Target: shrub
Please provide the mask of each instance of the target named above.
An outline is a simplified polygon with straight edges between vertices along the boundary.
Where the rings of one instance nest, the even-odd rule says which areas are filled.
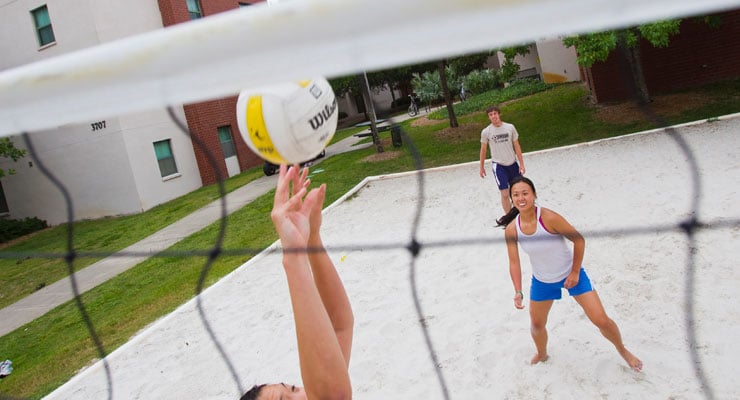
[[[487,69],[483,70],[477,70],[473,71],[464,78],[465,89],[470,93],[476,94],[483,93],[498,87],[499,78],[496,70]]]
[[[465,102],[454,104],[455,115],[459,116],[478,111],[483,111],[489,106],[525,96],[546,90],[555,86],[555,84],[547,84],[537,79],[515,79],[508,87],[498,89],[490,90],[484,93],[476,94]],[[429,114],[428,118],[436,120],[446,119],[448,116],[445,106]]]
[[[46,221],[34,217],[32,218],[27,218],[19,220],[9,219],[0,219],[0,243],[4,243],[13,239],[45,228],[48,226]]]
[[[442,98],[442,90],[438,72],[425,72],[420,75],[417,73],[413,74],[412,83],[413,88],[416,94],[421,100],[423,103],[430,104]]]

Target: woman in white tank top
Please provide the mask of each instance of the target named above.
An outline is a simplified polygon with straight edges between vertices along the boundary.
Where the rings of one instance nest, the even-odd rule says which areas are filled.
[[[518,248],[519,244],[529,256],[532,266],[533,277],[530,293],[530,309],[531,333],[537,352],[531,360],[532,365],[548,360],[547,344],[548,336],[546,326],[548,315],[554,301],[561,298],[562,289],[567,289],[572,297],[579,303],[588,317],[614,346],[633,371],[639,372],[642,368],[642,362],[624,347],[619,329],[615,322],[608,317],[596,292],[591,286],[590,280],[581,266],[585,248],[585,241],[581,234],[564,218],[555,212],[535,205],[536,191],[532,181],[524,177],[516,177],[510,183],[510,193],[513,206],[510,212],[499,220],[501,225],[505,226],[505,234],[509,259],[510,276],[515,290],[514,304],[517,309],[523,309],[522,275]],[[567,241],[572,242],[572,248]]]

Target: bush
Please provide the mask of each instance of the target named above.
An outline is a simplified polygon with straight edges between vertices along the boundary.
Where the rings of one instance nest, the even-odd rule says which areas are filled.
[[[34,217],[32,218],[26,218],[21,220],[7,219],[0,219],[0,243],[4,243],[16,238],[45,228],[48,226],[46,221]]]
[[[424,104],[431,104],[442,98],[442,89],[438,72],[425,72],[421,75],[417,73],[413,74],[412,83],[413,88],[416,94]]]
[[[539,80],[531,79],[516,79],[506,88],[490,90],[484,93],[476,94],[463,103],[458,103],[454,105],[455,114],[459,116],[479,111],[483,111],[489,106],[502,103],[506,101],[522,97],[549,89],[555,86],[555,84],[548,84]],[[446,107],[443,107],[429,114],[428,118],[436,120],[446,119],[448,115]]]
[[[465,87],[468,92],[475,94],[487,92],[498,87],[499,79],[497,71],[489,69],[477,70],[473,71],[464,78]]]

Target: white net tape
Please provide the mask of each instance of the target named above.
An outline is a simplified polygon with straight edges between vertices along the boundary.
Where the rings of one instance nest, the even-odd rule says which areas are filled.
[[[5,71],[0,74],[0,135],[4,136],[107,116],[234,95],[244,88],[319,75],[334,77],[495,48],[560,35],[606,29],[659,19],[706,13],[740,6],[738,0],[571,0],[567,1],[545,0],[377,0],[371,1],[307,0],[284,2],[273,6],[257,5],[86,49],[55,58]]]

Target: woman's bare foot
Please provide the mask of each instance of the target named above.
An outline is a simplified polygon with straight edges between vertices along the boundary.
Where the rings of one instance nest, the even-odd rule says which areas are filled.
[[[536,353],[533,358],[532,358],[530,363],[533,365],[538,363],[547,361],[549,357],[547,354],[541,355],[538,353]]]
[[[641,372],[643,366],[642,361],[635,356],[625,348],[620,354],[624,359],[633,371],[637,372]]]

